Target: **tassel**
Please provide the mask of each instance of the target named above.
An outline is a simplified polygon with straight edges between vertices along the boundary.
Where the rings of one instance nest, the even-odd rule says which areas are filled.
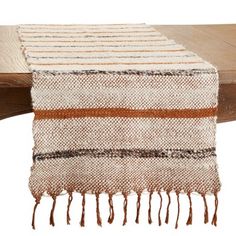
[[[176,222],[175,227],[176,230],[178,227],[178,223],[180,211],[180,205],[179,196],[179,192],[176,192],[177,197],[178,209]]]
[[[113,205],[112,194],[108,194],[109,198],[108,200],[110,208],[110,210],[109,208],[110,214],[108,219],[108,223],[112,224],[111,223],[113,222],[114,218],[114,209]]]
[[[70,206],[73,199],[72,192],[68,192],[69,195],[68,198],[67,213],[67,224],[69,225],[70,224],[70,220],[71,220],[69,212],[70,210]]]
[[[137,209],[136,218],[135,222],[138,224],[139,223],[139,219],[140,207],[141,203],[140,205],[141,195],[141,193],[138,193],[137,196],[137,205],[136,203]]]
[[[168,202],[166,214],[165,223],[168,224],[169,220],[169,208],[171,203],[170,192],[170,191],[165,192],[167,193],[168,198]]]
[[[100,215],[99,204],[99,193],[94,194],[96,195],[96,210],[97,220],[97,224],[100,226],[102,226],[102,220]]]
[[[52,196],[53,200],[52,209],[51,208],[50,219],[50,225],[55,226],[54,217],[54,212],[56,204],[56,196]]]
[[[204,203],[205,210],[204,213],[204,222],[205,224],[208,223],[208,208],[206,199],[205,194],[202,194],[203,199]]]
[[[188,191],[187,195],[189,199],[189,205],[190,203],[189,210],[189,215],[188,219],[186,223],[186,225],[192,225],[192,206],[191,193],[189,192]]]
[[[35,215],[37,207],[40,203],[40,199],[42,198],[36,198],[35,201],[35,205],[33,210],[32,221],[32,227],[35,231]]]
[[[151,212],[151,203],[153,191],[150,191],[149,196],[149,203],[148,216],[148,223],[151,224],[152,223]]]
[[[127,195],[126,193],[123,193],[124,199],[123,207],[124,211],[124,217],[123,224],[124,226],[127,222],[127,206],[128,202]]]
[[[84,227],[85,223],[85,192],[83,192],[81,193],[82,197],[82,212],[80,224],[81,227]]]
[[[216,192],[214,193],[215,199],[215,210],[212,220],[211,224],[215,226],[217,226],[217,216],[218,202],[218,197]]]
[[[159,190],[158,193],[160,197],[160,205],[158,213],[158,221],[160,227],[161,225],[161,216],[162,202],[162,196]]]

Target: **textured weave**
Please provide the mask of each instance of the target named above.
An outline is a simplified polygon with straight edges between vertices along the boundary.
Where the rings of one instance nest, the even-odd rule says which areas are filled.
[[[191,192],[197,192],[202,196],[205,209],[203,222],[208,223],[208,211],[206,194],[215,194],[215,210],[211,223],[216,225],[218,201],[217,194],[221,186],[218,175],[215,144],[216,119],[218,100],[218,73],[215,67],[181,45],[167,38],[152,27],[144,24],[111,25],[19,25],[18,30],[24,55],[33,74],[33,83],[31,91],[34,112],[33,131],[34,140],[33,159],[29,187],[36,200],[32,225],[34,229],[35,210],[45,192],[54,199],[50,217],[50,224],[54,225],[53,213],[55,208],[57,196],[66,190],[68,194],[67,223],[70,223],[69,211],[73,192],[80,192],[83,198],[82,203],[81,227],[85,224],[85,196],[88,192],[96,195],[97,224],[102,224],[99,208],[99,194],[107,192],[110,209],[109,224],[114,218],[112,196],[119,193],[124,195],[124,225],[127,220],[127,196],[133,192],[137,193],[137,213],[136,222],[138,223],[141,198],[141,193],[146,191],[150,193],[148,217],[151,224],[151,198],[153,192],[157,192],[162,199],[162,192],[166,191],[169,202],[167,208],[166,223],[168,223],[170,198],[169,192],[176,192],[178,204],[178,213],[175,227],[177,228],[180,210],[179,193],[186,193],[189,199],[190,207],[187,224],[192,224],[192,209]],[[159,224],[161,224],[160,213],[162,205],[160,205],[159,216]]]

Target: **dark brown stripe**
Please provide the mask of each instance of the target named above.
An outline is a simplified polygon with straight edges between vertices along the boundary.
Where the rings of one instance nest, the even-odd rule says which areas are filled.
[[[76,157],[81,156],[87,156],[90,158],[101,158],[99,157],[113,158],[117,157],[124,158],[130,158],[128,157],[137,158],[172,158],[185,159],[183,158],[201,159],[216,156],[214,147],[209,148],[196,150],[192,149],[84,149],[86,148],[72,150],[60,151],[45,153],[39,153],[33,155],[33,161],[42,161],[47,159],[68,158]]]
[[[191,109],[139,109],[117,108],[88,108],[68,109],[46,110],[34,110],[36,120],[45,119],[65,119],[69,118],[92,117],[116,117],[139,118],[201,118],[205,117],[216,116],[217,108],[215,107],[213,108]]]

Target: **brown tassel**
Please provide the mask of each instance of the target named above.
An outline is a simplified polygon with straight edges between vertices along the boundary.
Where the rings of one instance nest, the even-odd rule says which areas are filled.
[[[108,223],[112,224],[111,223],[113,222],[114,218],[114,209],[113,205],[112,194],[109,193],[108,195],[109,199],[108,198],[109,208],[110,206],[109,210],[110,214],[108,219]]]
[[[51,208],[50,219],[50,225],[55,226],[54,217],[54,212],[56,204],[56,196],[52,196],[53,200],[52,209]]]
[[[208,221],[208,208],[206,199],[205,194],[202,194],[203,199],[204,203],[205,210],[204,213],[204,222],[205,224],[208,223],[209,219]]]
[[[68,192],[69,195],[68,198],[67,213],[67,224],[69,225],[70,224],[70,220],[71,220],[69,212],[70,210],[70,206],[73,199],[72,192]]]
[[[186,223],[186,225],[192,225],[192,206],[191,193],[189,192],[188,191],[187,195],[189,199],[189,205],[190,203],[189,210],[189,215],[188,219]]]
[[[215,210],[212,220],[211,224],[215,226],[217,226],[217,215],[218,203],[218,199],[217,192],[214,193],[215,199]]]
[[[123,193],[124,199],[123,207],[124,211],[124,217],[123,224],[124,226],[127,222],[127,206],[128,202],[127,195],[126,193]]]
[[[81,193],[82,197],[82,213],[80,222],[80,226],[83,227],[84,227],[85,223],[85,192],[83,192]]]
[[[162,202],[162,196],[159,190],[158,193],[159,197],[160,195],[160,205],[158,213],[158,223],[160,227],[161,225],[161,216]]]
[[[169,208],[171,203],[170,192],[170,191],[165,192],[167,193],[168,198],[168,202],[166,214],[165,223],[168,224],[169,220]]]
[[[137,193],[137,203],[136,204],[137,208],[136,219],[135,221],[138,225],[139,221],[140,207],[141,203],[140,205],[141,195],[141,193]]]
[[[152,223],[151,212],[151,203],[153,191],[150,191],[149,196],[149,203],[148,216],[148,223],[151,224]]]
[[[40,203],[40,199],[42,198],[36,198],[35,201],[35,205],[33,210],[32,221],[32,228],[35,229],[35,215],[37,207]]]
[[[96,210],[97,220],[97,224],[100,226],[102,226],[102,220],[100,215],[99,204],[99,193],[94,194],[96,195]]]
[[[175,227],[176,230],[178,227],[178,223],[180,211],[180,205],[179,196],[179,192],[176,192],[177,197],[178,209],[176,222]]]

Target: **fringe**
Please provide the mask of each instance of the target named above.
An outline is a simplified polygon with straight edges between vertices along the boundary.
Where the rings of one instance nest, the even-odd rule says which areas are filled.
[[[150,191],[149,196],[149,203],[148,216],[148,223],[151,224],[152,223],[151,212],[151,203],[153,191]]]
[[[56,204],[56,196],[54,195],[52,196],[53,200],[52,209],[51,210],[49,222],[50,225],[55,226],[54,217],[54,212]]]
[[[70,220],[71,220],[69,212],[70,210],[70,206],[73,199],[73,197],[72,192],[68,192],[68,196],[69,194],[68,198],[67,213],[67,224],[69,225],[70,224]]]
[[[176,192],[178,206],[177,217],[175,227],[176,230],[178,227],[178,223],[180,212],[180,205],[179,196],[179,192]]]
[[[158,213],[158,223],[160,227],[161,225],[161,216],[162,202],[162,196],[159,190],[158,193],[158,194],[160,198],[160,205]]]
[[[83,192],[81,193],[82,197],[82,211],[80,223],[80,226],[83,227],[85,226],[85,192]]]
[[[205,224],[208,223],[209,219],[208,218],[208,207],[205,194],[202,194],[203,199],[204,203],[205,210],[204,213],[204,222]]]
[[[191,193],[189,192],[188,191],[187,195],[189,199],[189,215],[188,219],[186,223],[186,225],[192,225],[192,206]]]
[[[113,223],[114,219],[114,214],[113,197],[114,193],[108,193],[109,215],[108,220],[107,220],[109,224]],[[185,194],[188,196],[189,204],[189,213],[187,221],[186,220],[186,225],[192,225],[193,214],[191,193],[190,191]],[[102,227],[102,219],[100,214],[99,203],[100,192],[95,192],[96,202],[96,208],[97,224]],[[57,195],[51,194],[53,201],[51,210],[50,214],[49,223],[50,225],[55,226],[54,215],[56,204]],[[66,221],[69,226],[70,223],[70,209],[73,198],[73,192],[68,190],[68,200],[66,216]],[[86,191],[81,192],[82,200],[82,210],[80,224],[81,228],[85,226],[85,199]],[[123,205],[124,216],[123,221],[123,225],[126,225],[127,221],[128,192],[122,192],[124,198]],[[217,226],[218,195],[218,192],[214,192],[215,202],[214,200],[215,208],[211,223],[212,225]],[[135,221],[138,225],[139,221],[141,204],[141,200],[142,192],[137,192],[136,213],[136,217]],[[208,223],[209,219],[208,214],[208,208],[207,201],[205,193],[200,193],[203,199],[204,207],[204,224]],[[33,209],[32,220],[32,228],[35,229],[35,220],[36,210],[41,200],[41,196],[35,195],[35,204]],[[175,190],[177,202],[177,215],[175,225],[175,229],[177,229],[180,215],[180,192]],[[160,190],[158,190],[157,193],[160,199],[160,203],[158,213],[158,225],[161,226],[162,222],[161,216],[161,212],[163,203],[163,197]],[[148,223],[150,224],[152,223],[151,210],[153,190],[149,190],[149,200],[148,205],[149,203],[148,214]],[[169,211],[171,200],[170,191],[166,191],[167,196],[168,200],[166,211],[165,223],[168,224],[169,220]]]
[[[35,231],[35,216],[37,207],[40,203],[41,198],[36,198],[35,201],[35,205],[33,210],[32,221],[32,227]]]
[[[141,193],[139,193],[141,192],[137,193],[137,204],[136,202],[137,209],[135,222],[138,224],[139,223],[139,219],[140,207],[141,203],[140,205],[141,197]]]
[[[99,204],[99,193],[97,193],[95,194],[96,198],[96,210],[97,220],[97,224],[100,226],[102,226],[102,220],[100,215]]]
[[[166,193],[168,197],[168,203],[166,213],[165,223],[168,224],[169,220],[169,209],[171,202],[170,193],[169,189],[167,192],[166,190]]]
[[[127,222],[127,206],[128,202],[127,193],[123,193],[124,199],[123,207],[124,211],[123,227]]]
[[[111,223],[113,222],[114,218],[114,210],[112,196],[114,195],[109,193],[108,196],[108,201],[110,209],[109,210],[110,214],[108,219],[108,223],[112,224]]]
[[[217,192],[214,193],[215,199],[215,210],[212,220],[211,224],[215,226],[217,226],[217,215],[218,203],[218,199]]]

